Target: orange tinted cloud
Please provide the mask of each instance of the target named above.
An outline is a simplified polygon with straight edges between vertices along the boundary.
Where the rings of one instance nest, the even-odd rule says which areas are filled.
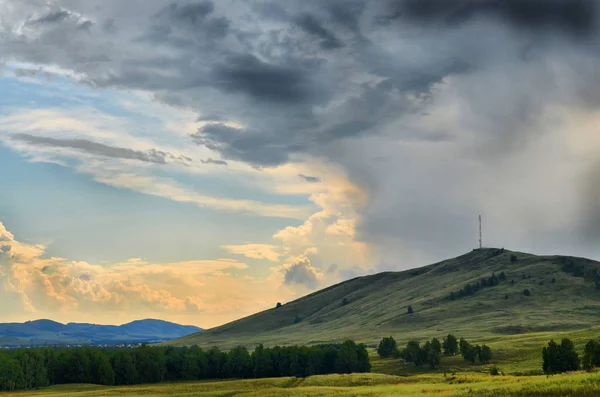
[[[246,264],[233,259],[201,260],[159,264],[151,263],[135,258],[125,262],[105,266],[58,258],[45,258],[45,247],[19,242],[0,222],[0,284],[2,299],[0,307],[5,313],[14,313],[14,319],[20,319],[24,312],[30,318],[48,317],[65,321],[92,321],[110,323],[121,317],[125,321],[146,317],[157,317],[199,325],[205,327],[217,325],[274,305],[277,301],[295,297],[294,292],[280,287],[270,280],[261,280],[246,276],[229,274],[229,270],[242,270],[247,268]]]

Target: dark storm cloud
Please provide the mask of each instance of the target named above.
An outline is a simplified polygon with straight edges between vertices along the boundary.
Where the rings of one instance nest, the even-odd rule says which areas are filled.
[[[264,2],[259,2],[253,6],[253,10],[257,13],[262,17],[268,19],[278,21],[287,21],[290,17],[285,9],[275,2],[271,1],[262,1]]]
[[[214,10],[214,3],[211,1],[204,1],[202,2],[179,5],[174,2],[169,7],[165,8],[162,12],[172,17],[173,19],[194,25],[202,24],[206,19]]]
[[[274,139],[270,139],[260,131],[254,131],[236,128],[221,124],[216,123],[203,126],[198,132],[191,135],[195,144],[203,146],[220,153],[226,158],[242,161],[257,165],[278,165],[287,161],[291,148],[286,148],[286,150],[280,150],[280,146]]]
[[[515,0],[499,1],[418,0],[311,0],[292,2],[253,0],[202,2],[158,0],[131,1],[105,0],[54,0],[73,16],[49,18],[47,23],[26,23],[32,15],[50,15],[46,6],[11,0],[15,7],[0,15],[0,61],[20,61],[72,70],[91,86],[147,91],[166,104],[199,111],[201,121],[210,122],[192,136],[192,142],[216,151],[222,160],[240,160],[257,167],[275,166],[313,155],[345,170],[351,181],[367,193],[368,203],[359,211],[358,237],[387,252],[386,263],[397,263],[409,256],[410,249],[435,255],[437,260],[471,244],[473,212],[488,208],[490,214],[499,214],[496,227],[504,245],[534,240],[514,233],[514,229],[545,238],[552,228],[545,223],[556,218],[575,194],[592,219],[597,198],[595,177],[576,185],[567,178],[550,186],[539,186],[546,174],[557,174],[561,153],[544,153],[551,146],[568,153],[567,145],[540,145],[557,124],[540,121],[551,108],[568,106],[594,112],[600,105],[599,55],[594,1]],[[102,28],[73,34],[83,18],[98,22]],[[510,168],[520,154],[528,159],[515,172]],[[556,162],[536,170],[537,165],[554,155]],[[526,219],[522,214],[539,213],[539,219]],[[593,237],[595,226],[581,222]]]
[[[151,45],[172,48],[185,52],[188,58],[191,54],[200,54],[212,58],[218,42],[227,36],[230,30],[231,23],[227,17],[216,15],[214,3],[208,2],[182,4],[173,3],[163,8],[151,18],[151,24],[138,40]],[[169,57],[173,62],[179,62],[180,59]],[[187,66],[180,63],[176,67],[182,67]]]
[[[132,149],[116,147],[102,144],[83,139],[62,139],[47,137],[36,136],[28,134],[15,134],[12,138],[18,141],[24,142],[31,145],[61,148],[70,148],[94,155],[140,161],[158,164],[167,164],[169,160],[182,161],[188,161],[191,159],[181,156],[176,156],[170,153],[153,149],[146,151],[140,151]]]
[[[230,21],[226,17],[218,16],[214,16],[215,4],[210,1],[203,1],[203,2],[184,4],[173,3],[161,11],[156,17],[160,21],[159,25],[155,27],[155,34],[169,36],[174,30],[185,31],[189,37],[181,37],[182,42],[189,41],[190,37],[195,37],[199,35],[204,35],[208,40],[222,39],[228,34],[230,27]]]
[[[102,28],[105,33],[112,34],[117,32],[117,27],[113,18],[110,18],[103,22]]]
[[[258,100],[275,102],[294,103],[305,101],[310,94],[310,86],[305,72],[293,66],[281,66],[264,62],[252,54],[230,56],[225,62],[213,68],[214,84],[222,90],[234,93],[244,93]]]
[[[336,108],[321,125],[311,112],[299,110],[307,107],[311,102],[303,95],[294,96],[295,102],[290,102],[293,111],[288,111],[289,106],[278,109],[280,116],[286,115],[285,124],[277,125],[267,122],[257,123],[255,128],[236,128],[218,122],[207,124],[191,137],[195,143],[220,153],[223,157],[246,162],[259,166],[275,166],[289,161],[292,155],[310,152],[322,155],[322,150],[337,141],[352,138],[357,138],[365,134],[376,134],[378,130],[402,114],[413,111],[414,106],[409,96],[416,94],[421,95],[443,76],[434,75],[415,82],[406,82],[412,86],[406,90],[406,94],[398,95],[398,89],[404,82],[387,79],[375,85],[362,87],[361,95],[352,97]],[[420,137],[416,133],[406,137],[411,140],[432,140],[432,135]],[[251,84],[260,84],[259,80]],[[275,99],[274,94],[272,100],[279,104]]]
[[[596,0],[479,0],[475,1],[459,0],[400,0],[394,2],[395,16],[402,17],[418,22],[444,21],[451,24],[460,23],[479,16],[499,18],[519,28],[535,29],[558,29],[569,33],[586,34],[593,32],[596,28]]]
[[[78,25],[78,29],[85,30],[85,31],[89,31],[93,26],[94,25],[92,21],[87,20]]]
[[[14,70],[14,72],[15,76],[20,77],[26,77],[31,78],[35,77],[39,74],[42,73],[42,69],[32,69],[22,68],[18,68]]]
[[[209,159],[203,160],[200,161],[204,164],[210,164],[217,165],[226,166],[229,164],[225,161],[221,160],[217,160],[210,158]]]
[[[315,183],[321,182],[321,178],[316,177],[312,176],[308,176],[303,174],[299,174],[298,177],[299,177],[306,181],[306,182]]]
[[[48,24],[60,22],[67,19],[72,15],[69,11],[63,10],[60,10],[47,14],[37,19],[32,20],[31,23],[36,24],[44,24],[48,23]]]
[[[300,15],[296,20],[296,23],[303,31],[320,39],[320,45],[322,49],[328,50],[337,49],[343,47],[344,45],[332,32],[327,29],[313,16],[308,14]]]
[[[208,115],[199,116],[197,119],[198,122],[224,122],[226,121],[226,117],[222,115],[216,114],[206,114]]]
[[[332,21],[341,25],[360,35],[359,21],[366,7],[366,2],[363,0],[348,0],[342,3],[334,2],[329,5],[328,12],[332,19]]]

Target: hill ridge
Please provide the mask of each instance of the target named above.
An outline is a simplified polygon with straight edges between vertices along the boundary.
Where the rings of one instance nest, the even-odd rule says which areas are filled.
[[[482,248],[453,258],[417,268],[396,272],[386,272],[354,278],[312,293],[276,308],[269,309],[218,327],[172,341],[168,344],[231,347],[238,344],[252,346],[258,344],[307,344],[339,341],[348,338],[373,344],[382,336],[394,335],[399,340],[415,337],[439,336],[450,331],[470,337],[499,335],[524,330],[562,329],[567,330],[600,324],[600,293],[592,281],[600,272],[600,263],[589,259],[561,255],[541,256],[499,248]],[[506,279],[494,286],[480,289],[472,296],[450,299],[451,292],[457,292],[467,285],[483,283],[482,279],[505,273]],[[408,316],[407,308],[410,304],[416,312]],[[531,296],[523,296],[524,289],[530,290]]]

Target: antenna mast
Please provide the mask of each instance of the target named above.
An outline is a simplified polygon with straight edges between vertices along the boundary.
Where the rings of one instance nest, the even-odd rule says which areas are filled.
[[[479,248],[482,249],[482,218],[480,214],[479,217]]]

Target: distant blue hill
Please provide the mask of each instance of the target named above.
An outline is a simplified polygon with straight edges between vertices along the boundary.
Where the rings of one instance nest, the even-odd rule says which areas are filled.
[[[185,325],[181,325],[165,321],[152,319],[139,320],[118,326],[114,325],[102,325],[83,323],[72,323],[64,324],[50,320],[43,319],[21,323],[0,323],[0,346],[48,344],[101,344],[165,341],[181,337],[203,330],[198,327]]]

